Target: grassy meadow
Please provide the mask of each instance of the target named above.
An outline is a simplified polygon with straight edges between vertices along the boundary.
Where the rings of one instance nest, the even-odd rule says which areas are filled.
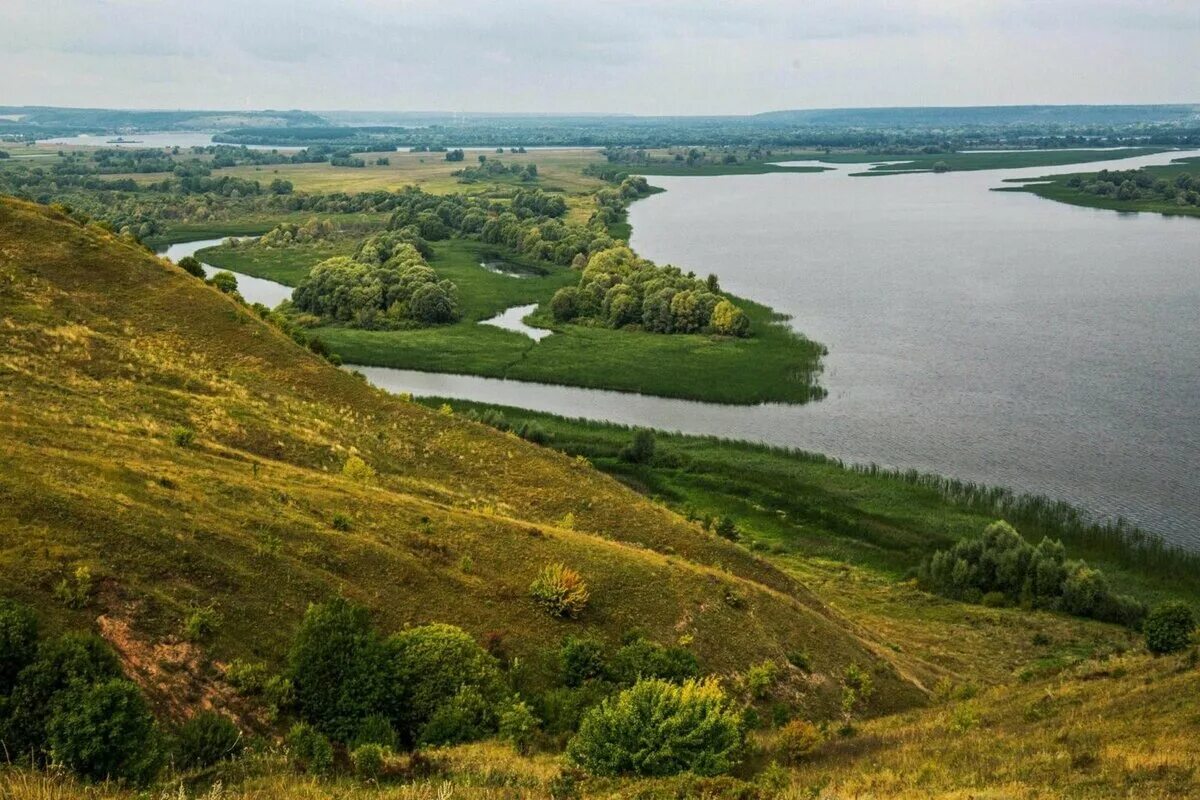
[[[994,191],[1017,191],[1031,193],[1043,198],[1073,205],[1127,212],[1142,212],[1178,216],[1200,216],[1200,206],[1181,206],[1175,203],[1154,199],[1120,200],[1113,196],[1104,196],[1087,192],[1068,185],[1068,181],[1076,177],[1087,179],[1094,177],[1096,173],[1081,172],[1064,175],[1048,176],[1010,181],[1019,185],[1000,187]],[[1173,180],[1179,174],[1195,175],[1200,172],[1200,158],[1182,158],[1165,165],[1145,167],[1145,171],[1157,179]]]

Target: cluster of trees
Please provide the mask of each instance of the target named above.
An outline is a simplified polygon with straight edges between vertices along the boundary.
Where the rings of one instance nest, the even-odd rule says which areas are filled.
[[[616,328],[634,325],[648,331],[660,333],[690,333],[709,332],[721,335],[744,336],[749,334],[749,320],[745,312],[722,295],[715,275],[702,280],[671,265],[662,266],[638,257],[627,246],[615,246],[592,254],[585,262],[580,262],[582,273],[579,286],[558,289],[551,301],[551,312],[559,322],[584,321]]]
[[[336,228],[332,221],[313,216],[301,224],[291,223],[281,223],[260,237],[256,242],[256,246],[267,247],[284,247],[295,244],[303,244],[328,239],[336,232]],[[239,242],[237,239],[229,239],[226,244]]]
[[[523,166],[519,164],[512,164],[506,165],[498,159],[489,160],[481,154],[479,166],[465,167],[452,173],[463,183],[472,183],[483,180],[493,180],[499,178],[514,178],[522,182],[531,182],[537,180],[538,172],[536,164],[530,163]]]
[[[1134,598],[1114,592],[1102,572],[1076,560],[1068,560],[1062,543],[1048,538],[1033,546],[1007,522],[997,521],[986,528],[981,538],[960,540],[947,550],[938,551],[923,562],[918,571],[918,579],[924,588],[951,598],[994,605],[1013,605],[1062,611],[1070,614],[1133,626],[1138,626],[1146,613],[1146,607]]]
[[[294,309],[312,314],[324,321],[366,328],[391,328],[452,322],[459,317],[457,286],[450,281],[439,279],[415,245],[406,240],[408,231],[396,231],[377,235],[363,243],[354,257],[338,256],[317,264],[293,292],[292,304]]]
[[[296,713],[312,730],[292,734],[309,752],[328,752],[331,742],[350,750],[354,763],[362,747],[382,747],[388,750],[473,741],[497,734],[527,748],[537,736],[569,738],[568,757],[595,774],[667,775],[689,770],[701,774],[725,773],[737,763],[746,739],[741,711],[713,681],[698,681],[695,657],[681,647],[666,648],[634,636],[611,656],[600,641],[568,637],[558,654],[562,683],[527,703],[517,687],[517,676],[461,629],[444,623],[419,626],[385,637],[373,629],[367,611],[340,598],[309,607],[291,650],[287,671]]]
[[[1153,174],[1145,169],[1111,170],[1106,169],[1092,175],[1075,175],[1066,180],[1067,186],[1089,194],[1116,199],[1122,201],[1152,200],[1170,203],[1180,206],[1200,206],[1200,177],[1185,173],[1176,174],[1173,179],[1155,178]]]
[[[237,754],[242,744],[234,723],[214,713],[198,714],[175,731],[162,731],[139,687],[124,676],[119,660],[106,642],[91,634],[67,633],[51,639],[40,638],[37,616],[27,606],[0,599],[0,740],[8,761],[42,766],[53,763],[87,779],[122,780],[137,784],[151,781],[169,759],[184,767],[204,767]]]

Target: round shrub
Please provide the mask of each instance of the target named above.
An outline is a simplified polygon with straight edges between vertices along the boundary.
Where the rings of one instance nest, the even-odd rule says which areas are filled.
[[[445,624],[432,624],[402,631],[388,638],[386,648],[390,672],[389,715],[402,737],[409,742],[416,741],[437,712],[457,697],[465,687],[473,687],[487,702],[493,702],[503,696],[503,684],[497,662],[469,634],[457,627]],[[451,720],[445,719],[439,724],[448,725]]]
[[[530,596],[551,615],[557,617],[578,617],[586,607],[590,596],[586,583],[578,572],[560,563],[554,563],[546,566],[530,585]]]
[[[479,740],[496,729],[496,719],[492,704],[475,686],[466,685],[437,709],[422,729],[419,740],[422,745],[450,745]]]
[[[15,685],[19,673],[35,659],[37,652],[38,622],[32,610],[27,606],[7,600],[0,600],[0,695],[6,696],[10,695]]]
[[[556,322],[568,322],[576,318],[579,313],[579,293],[577,287],[563,287],[556,291],[550,302],[550,311]]]
[[[350,756],[355,775],[364,780],[377,780],[382,773],[385,765],[387,752],[381,745],[370,743],[360,745],[353,750]]]
[[[210,284],[222,292],[228,294],[235,294],[238,290],[238,285],[236,276],[232,272],[226,271],[220,271],[215,273],[208,279]]]
[[[665,647],[647,639],[639,637],[620,648],[614,655],[609,666],[609,675],[614,682],[627,686],[632,685],[641,679],[656,678],[676,683],[681,683],[699,674],[699,665],[694,655],[686,649],[678,646]]]
[[[231,720],[217,712],[203,711],[194,716],[180,727],[176,735],[176,759],[179,766],[185,769],[204,768],[226,759],[236,757],[244,747],[241,732]]]
[[[90,685],[80,684],[61,694],[54,703],[47,726],[47,739],[53,759],[80,775],[94,780],[115,779],[141,784],[153,778],[159,767],[160,755],[153,717],[138,687],[127,680],[115,678]]]
[[[559,662],[563,684],[569,687],[578,687],[588,680],[603,677],[606,670],[603,644],[596,639],[571,636],[565,639],[559,651]]]
[[[389,750],[395,750],[398,745],[398,738],[394,727],[387,718],[379,714],[375,714],[364,719],[359,726],[351,742],[351,748],[356,749],[362,745],[370,744],[377,745]]]
[[[802,719],[793,719],[780,730],[777,746],[781,755],[786,762],[795,765],[811,754],[819,747],[823,740],[821,732],[813,723]]]
[[[570,760],[593,774],[662,776],[688,772],[708,776],[729,772],[739,761],[745,742],[742,718],[715,681],[690,681],[680,686],[659,680],[643,680],[585,714],[578,733],[570,742],[567,753]]]
[[[1177,652],[1186,648],[1197,625],[1195,616],[1190,607],[1180,601],[1169,601],[1160,604],[1154,608],[1146,618],[1143,624],[1147,647],[1153,654],[1164,654]]]

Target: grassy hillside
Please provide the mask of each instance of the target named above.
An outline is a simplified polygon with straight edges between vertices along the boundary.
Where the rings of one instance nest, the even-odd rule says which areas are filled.
[[[432,620],[457,623],[478,636],[491,632],[536,672],[547,669],[547,653],[566,633],[585,629],[611,641],[636,628],[660,642],[688,641],[706,670],[725,674],[803,647],[813,662],[813,674],[792,676],[805,687],[799,705],[817,717],[834,711],[839,686],[833,676],[854,662],[874,672],[876,712],[911,706],[923,696],[866,631],[833,612],[789,575],[606,478],[586,463],[464,420],[386,395],[302,349],[244,307],[135,246],[31,204],[0,199],[0,591],[37,607],[50,627],[97,627],[115,643],[133,674],[201,702],[221,703],[220,661],[246,656],[278,662],[307,603],[339,592],[367,605],[385,631]],[[591,585],[593,602],[580,622],[559,622],[540,613],[527,597],[527,586],[543,565],[559,560],[579,569]],[[225,620],[203,653],[162,666],[189,610],[211,604]],[[94,589],[85,608],[71,609],[54,599],[53,587],[83,565],[92,571]],[[348,478],[341,469],[355,453],[378,473],[370,480]],[[334,514],[348,518],[349,531],[334,529]]]

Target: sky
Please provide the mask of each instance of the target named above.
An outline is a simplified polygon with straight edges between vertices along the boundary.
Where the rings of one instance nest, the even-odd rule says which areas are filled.
[[[738,114],[780,109],[876,106],[1200,102],[1200,0],[587,0],[186,0],[0,0],[0,105],[34,104],[85,107],[631,113],[638,114]]]

